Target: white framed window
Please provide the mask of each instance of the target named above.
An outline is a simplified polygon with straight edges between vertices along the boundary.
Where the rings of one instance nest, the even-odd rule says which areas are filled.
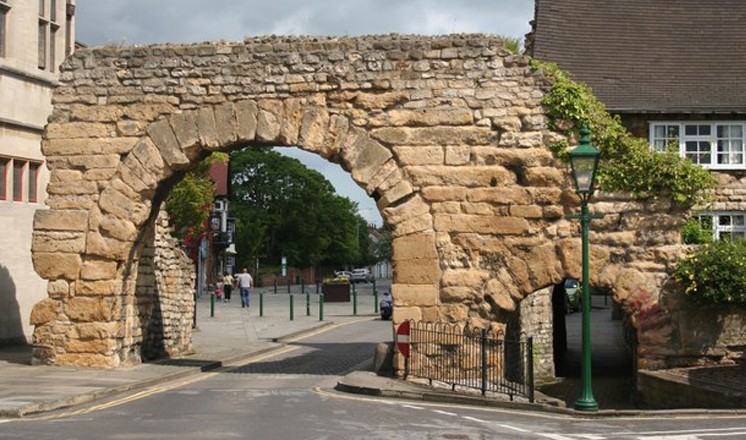
[[[726,239],[746,238],[746,212],[739,212],[714,212],[697,214],[697,218],[704,230],[711,229],[713,234],[713,238],[717,240]]]
[[[706,168],[715,169],[746,169],[746,145],[744,141],[745,121],[687,121],[685,122],[651,122],[650,127],[650,145],[656,150],[662,151],[668,148],[673,148],[678,151],[680,155]]]

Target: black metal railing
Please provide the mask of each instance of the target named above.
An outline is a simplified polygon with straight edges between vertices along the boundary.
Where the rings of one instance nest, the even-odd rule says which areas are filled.
[[[480,330],[468,331],[455,324],[410,321],[410,354],[405,363],[405,375],[417,377],[449,384],[454,390],[459,386],[477,389],[484,395],[488,392],[507,394],[512,401],[514,396],[523,396],[533,403],[534,394],[533,341],[531,337],[520,341],[506,340],[503,333]]]

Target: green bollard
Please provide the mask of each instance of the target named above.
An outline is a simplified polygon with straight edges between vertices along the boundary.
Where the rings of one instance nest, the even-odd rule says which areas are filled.
[[[215,296],[214,292],[210,294],[210,316],[213,317],[214,317],[215,298]]]
[[[291,292],[291,281],[289,275],[288,277],[287,284],[288,294],[292,293]]]
[[[274,287],[273,293],[275,293],[276,294],[278,290],[278,284],[276,278],[273,283],[273,289]]]
[[[301,293],[305,293],[305,285],[304,280],[305,279],[301,278]]]
[[[294,299],[292,294],[290,294],[289,297],[290,316],[290,321],[293,321],[294,319],[294,307],[293,303]]]
[[[310,316],[311,315],[310,304],[310,293],[307,292],[306,295],[306,316]]]
[[[324,319],[323,315],[324,309],[324,295],[322,292],[319,296],[319,321],[323,321]]]
[[[259,316],[262,317],[263,317],[264,302],[264,291],[261,291],[259,295]]]
[[[355,290],[353,288],[353,315],[356,316],[357,314],[357,294]]]
[[[374,287],[373,291],[374,301],[374,313],[376,313],[376,315],[379,311],[379,306],[377,290],[375,288],[375,284]]]

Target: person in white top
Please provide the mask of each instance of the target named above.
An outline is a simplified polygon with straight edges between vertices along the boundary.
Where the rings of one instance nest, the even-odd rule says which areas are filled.
[[[242,308],[250,306],[250,289],[253,284],[253,280],[251,276],[248,272],[247,268],[243,268],[243,271],[235,277],[236,287],[239,289],[241,298]]]

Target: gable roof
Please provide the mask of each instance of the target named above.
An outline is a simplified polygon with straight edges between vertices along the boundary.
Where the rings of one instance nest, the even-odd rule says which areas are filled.
[[[746,0],[536,0],[534,28],[528,44],[535,59],[556,63],[576,80],[588,84],[611,112],[716,113],[746,112]]]

